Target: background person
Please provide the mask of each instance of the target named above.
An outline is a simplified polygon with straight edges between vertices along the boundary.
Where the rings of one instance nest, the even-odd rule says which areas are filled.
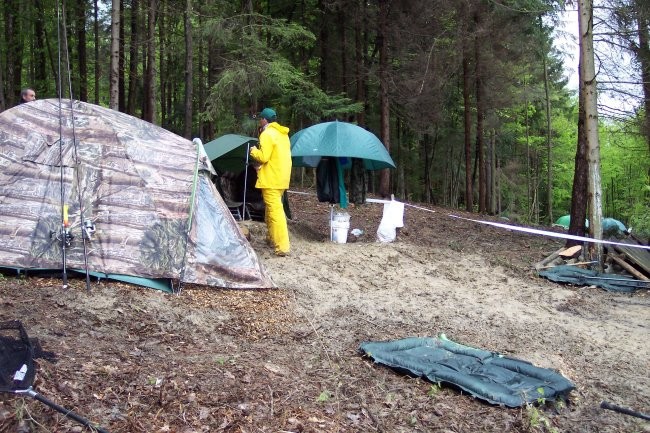
[[[25,88],[21,90],[19,105],[25,103],[33,101],[37,98],[36,97],[35,91],[31,88]]]
[[[290,244],[286,217],[283,206],[282,197],[289,186],[292,165],[289,135],[289,128],[281,125],[277,122],[276,112],[270,108],[265,108],[259,115],[259,123],[262,131],[259,137],[259,147],[253,146],[250,152],[250,156],[261,164],[257,174],[258,178],[255,187],[262,190],[262,196],[265,206],[265,220],[268,231],[268,239],[274,247],[275,254],[279,256],[286,256],[290,250]]]

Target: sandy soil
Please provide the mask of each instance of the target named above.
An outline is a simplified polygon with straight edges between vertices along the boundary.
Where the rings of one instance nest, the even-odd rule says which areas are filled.
[[[0,320],[21,319],[30,335],[59,357],[55,363],[39,359],[35,389],[48,398],[97,422],[110,432],[570,432],[649,432],[650,424],[642,419],[598,408],[602,400],[650,413],[650,297],[647,289],[631,294],[610,293],[597,288],[558,285],[537,277],[531,266],[560,247],[560,242],[450,218],[448,209],[428,207],[432,212],[406,208],[405,225],[394,244],[374,242],[382,206],[374,204],[350,209],[351,227],[363,229],[366,234],[343,245],[329,242],[328,207],[303,194],[290,196],[294,220],[290,222],[292,255],[276,258],[264,242],[265,228],[260,222],[246,222],[254,246],[278,286],[277,290],[239,291],[186,287],[179,296],[112,282],[95,282],[87,293],[84,281],[73,281],[71,290],[62,291],[58,279],[4,277],[0,282]],[[520,358],[559,371],[577,385],[566,403],[513,409],[489,405],[449,387],[436,388],[424,380],[404,376],[359,355],[360,342],[444,334],[454,341]],[[89,431],[38,402],[10,394],[0,394],[0,432],[74,432]]]

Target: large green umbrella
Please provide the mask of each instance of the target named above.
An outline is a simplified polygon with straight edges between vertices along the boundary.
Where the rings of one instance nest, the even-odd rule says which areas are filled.
[[[382,142],[371,132],[352,123],[334,121],[317,124],[299,131],[291,137],[291,150],[294,166],[301,166],[316,167],[322,156],[337,157],[359,158],[363,160],[364,167],[368,170],[375,170],[387,168],[397,168]]]
[[[226,134],[203,145],[207,154],[213,165],[220,175],[227,171],[240,172],[246,168],[247,156],[249,145],[253,145],[257,143],[257,138],[234,134]]]

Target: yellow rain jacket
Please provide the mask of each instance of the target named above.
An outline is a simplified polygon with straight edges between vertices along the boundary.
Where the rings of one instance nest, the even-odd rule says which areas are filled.
[[[260,135],[259,140],[259,147],[251,149],[250,156],[262,164],[257,174],[258,178],[255,186],[259,189],[280,189],[285,190],[289,188],[292,164],[290,147],[289,132],[289,128],[281,125],[276,122],[271,122]]]

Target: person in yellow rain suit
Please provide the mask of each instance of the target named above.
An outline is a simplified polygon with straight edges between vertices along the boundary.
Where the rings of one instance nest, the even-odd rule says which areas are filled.
[[[268,239],[274,247],[275,254],[279,256],[286,256],[290,250],[290,244],[286,217],[283,206],[282,197],[289,186],[292,164],[290,148],[289,129],[277,123],[276,112],[270,108],[264,108],[259,115],[259,121],[261,132],[259,138],[259,148],[253,145],[249,155],[261,165],[257,172],[258,177],[255,187],[262,190],[262,195],[265,206],[265,220],[268,230]]]

